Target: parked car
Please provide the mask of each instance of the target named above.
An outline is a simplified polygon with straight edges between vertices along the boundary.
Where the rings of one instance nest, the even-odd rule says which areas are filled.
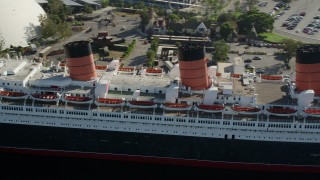
[[[244,63],[252,63],[252,60],[251,59],[248,59],[244,60]]]
[[[255,69],[255,67],[249,64],[247,64],[246,63],[245,68],[250,69]]]
[[[254,71],[258,74],[262,74],[266,71],[262,69],[261,69],[257,69]]]
[[[262,58],[258,56],[256,56],[252,58],[254,59],[252,60],[262,60]]]

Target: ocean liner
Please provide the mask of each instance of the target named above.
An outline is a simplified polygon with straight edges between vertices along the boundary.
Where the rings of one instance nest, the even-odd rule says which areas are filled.
[[[320,45],[306,45],[297,49],[295,73],[291,77],[258,75],[253,71],[246,71],[242,59],[235,59],[233,63],[208,66],[208,60],[205,56],[204,46],[198,45],[184,45],[178,48],[178,61],[169,72],[161,68],[124,67],[119,59],[115,59],[103,66],[96,66],[89,41],[75,41],[64,45],[65,60],[47,67],[42,63],[20,57],[11,59],[9,56],[2,59],[0,65],[0,150],[4,152],[90,158],[155,163],[223,168],[279,171],[320,172],[320,109],[319,105],[320,85]]]

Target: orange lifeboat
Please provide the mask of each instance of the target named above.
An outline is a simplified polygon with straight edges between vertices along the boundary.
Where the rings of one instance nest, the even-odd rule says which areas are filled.
[[[96,99],[96,104],[99,105],[115,106],[120,106],[124,105],[124,101],[120,99],[104,98],[100,98]]]
[[[84,97],[72,96],[66,96],[63,98],[67,101],[77,102],[81,103],[86,102],[90,102],[92,99],[88,97]]]
[[[162,108],[166,110],[190,110],[192,106],[188,104],[176,103],[165,103],[161,105]]]
[[[146,106],[152,106],[156,104],[152,101],[129,101],[129,103],[133,105]]]
[[[37,100],[44,101],[56,101],[58,98],[58,96],[54,94],[32,94],[32,97]]]
[[[221,112],[223,111],[225,107],[222,105],[209,105],[199,104],[201,105],[197,105],[198,110],[206,112]]]
[[[240,113],[252,114],[253,113],[257,113],[262,109],[255,107],[244,107],[238,106],[234,106],[233,105],[232,110],[236,111]]]
[[[260,77],[263,79],[268,80],[282,80],[282,76],[272,76],[264,75]]]
[[[305,109],[304,112],[305,113],[311,116],[316,116],[320,117],[320,109]]]
[[[214,110],[212,111],[219,110],[223,110],[224,108],[224,106],[222,105],[206,105],[202,104],[197,106],[201,109],[208,110]]]
[[[162,70],[160,69],[156,69],[150,68],[146,70],[146,73],[162,73]]]
[[[156,108],[157,106],[155,102],[151,101],[128,101],[128,104],[127,105],[132,107],[143,108]]]
[[[7,96],[12,97],[19,97],[24,96],[27,94],[20,92],[6,91],[0,91],[0,96],[4,96],[9,97]]]
[[[118,69],[118,71],[129,72],[133,72],[134,70],[134,68],[128,67],[122,67]]]
[[[104,70],[108,67],[106,66],[102,66],[96,65],[96,69],[100,70]]]
[[[289,107],[269,107],[271,108],[267,109],[267,111],[273,114],[278,115],[285,115],[283,116],[293,114],[297,112],[297,110]]]

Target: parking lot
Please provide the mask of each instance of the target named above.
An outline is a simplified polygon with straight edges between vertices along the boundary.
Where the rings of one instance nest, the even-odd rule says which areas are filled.
[[[279,34],[287,36],[305,42],[315,43],[318,42],[319,44],[320,36],[320,32],[316,32],[320,29],[320,23],[318,28],[313,28],[314,31],[312,33],[307,31],[303,32],[303,29],[307,27],[311,22],[315,20],[314,17],[320,14],[319,7],[320,9],[320,4],[318,0],[298,0],[290,2],[290,9],[284,10],[276,11],[275,15],[282,12],[283,14],[275,18],[274,31]],[[284,22],[290,18],[294,13],[302,19],[298,22],[297,20],[296,26],[291,26],[294,28],[289,28],[286,26],[282,26]],[[267,5],[262,7],[258,6],[261,12],[269,13],[275,11],[274,8],[278,2],[272,1],[268,1]]]
[[[230,46],[230,50],[239,52],[239,54],[228,54],[229,61],[232,62],[235,57],[242,57],[243,61],[250,60],[251,60],[251,62],[247,61],[248,62],[244,64],[249,64],[257,70],[259,71],[263,71],[263,74],[268,75],[284,75],[293,73],[295,69],[295,57],[292,58],[290,62],[291,68],[290,70],[286,70],[284,66],[284,63],[282,58],[277,56],[274,56],[274,53],[279,51],[280,50],[276,48],[254,47],[249,47],[246,45],[242,45],[238,43],[231,43]],[[251,52],[262,52],[267,54],[265,55],[242,54],[244,51]],[[254,60],[255,58],[253,57],[261,57],[261,60]]]

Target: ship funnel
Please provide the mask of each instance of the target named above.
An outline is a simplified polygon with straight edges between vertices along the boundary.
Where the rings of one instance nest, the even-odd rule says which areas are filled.
[[[91,46],[89,41],[73,41],[75,42],[66,43],[68,44],[64,45],[64,50],[66,58],[66,64],[69,70],[69,74],[71,79],[73,80],[84,81],[89,81],[97,77],[96,72]]]
[[[306,45],[297,49],[296,54],[296,83],[297,89],[300,91],[309,90],[313,89],[316,95],[320,95],[320,45]]]
[[[188,87],[191,87],[192,90],[201,90],[209,88],[211,85],[211,80],[209,79],[207,67],[207,62],[205,56],[205,50],[203,45],[186,45],[184,46],[180,46],[178,49],[179,64],[180,76],[182,84]]]

